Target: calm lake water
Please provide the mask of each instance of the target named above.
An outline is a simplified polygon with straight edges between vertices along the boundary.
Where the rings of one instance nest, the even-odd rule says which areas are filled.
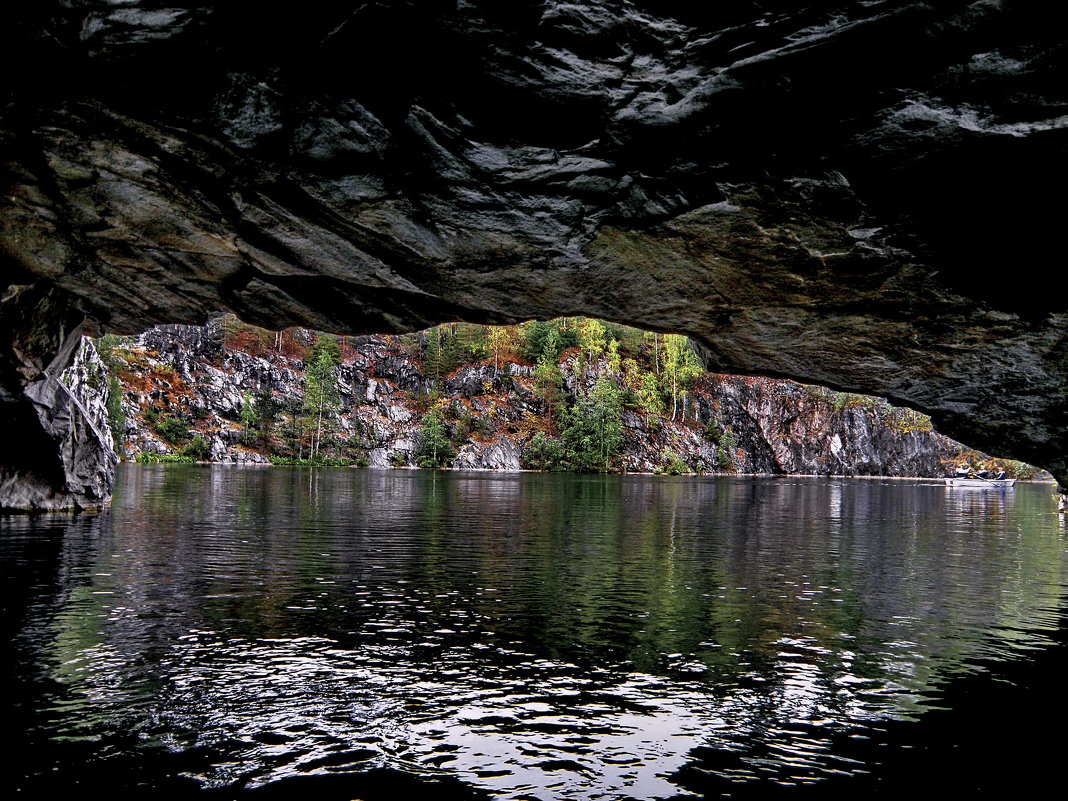
[[[0,518],[4,691],[0,717],[17,741],[6,748],[1,790],[35,798],[48,791],[173,795],[357,798],[654,799],[684,797],[795,798],[944,787],[972,795],[1028,786],[1060,773],[1060,737],[1042,725],[1065,722],[1067,540],[1048,485],[1019,485],[1009,492],[953,490],[924,481],[643,477],[123,465],[113,507],[100,515]]]

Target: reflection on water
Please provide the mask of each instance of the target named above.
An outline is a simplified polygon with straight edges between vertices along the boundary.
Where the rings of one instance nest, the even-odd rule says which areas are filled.
[[[132,787],[258,788],[292,776],[388,774],[430,781],[443,777],[501,798],[663,798],[684,795],[714,780],[738,787],[815,782],[870,770],[843,742],[877,734],[887,720],[914,720],[941,703],[939,690],[951,679],[1045,646],[1058,624],[1066,580],[1066,546],[1047,486],[1020,485],[1012,492],[959,491],[921,482],[613,477],[376,471],[124,466],[113,509],[79,518],[3,518],[0,543],[11,697],[3,709],[28,732],[28,766],[14,777],[16,789],[33,789],[128,769]]]

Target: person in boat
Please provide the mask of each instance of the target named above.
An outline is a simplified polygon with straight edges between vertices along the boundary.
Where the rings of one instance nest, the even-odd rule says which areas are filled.
[[[974,475],[981,479],[990,479],[991,477],[990,471],[989,471],[984,463],[980,463],[977,470]]]
[[[964,464],[960,464],[956,469],[954,474],[954,478],[968,478],[970,474],[970,470],[968,466]]]
[[[992,475],[992,480],[1005,480],[1007,477],[1006,471],[1003,468]]]

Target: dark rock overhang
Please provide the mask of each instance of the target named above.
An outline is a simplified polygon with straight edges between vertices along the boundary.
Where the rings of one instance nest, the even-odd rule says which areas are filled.
[[[162,322],[200,322],[221,309],[270,328],[293,324],[344,332],[404,330],[452,319],[494,322],[582,313],[695,337],[714,369],[790,377],[883,396],[931,413],[941,431],[983,449],[1041,464],[1065,481],[1068,304],[1049,267],[1059,263],[1062,205],[1051,201],[1065,184],[1068,101],[1064,94],[1067,12],[1057,4],[1022,2],[763,2],[698,5],[678,2],[304,2],[298,14],[248,2],[167,5],[143,0],[13,3],[3,12],[4,104],[0,125],[4,189],[0,204],[4,279],[0,402],[30,428],[42,415],[27,394],[75,326],[129,332]],[[55,477],[55,462],[37,471]]]

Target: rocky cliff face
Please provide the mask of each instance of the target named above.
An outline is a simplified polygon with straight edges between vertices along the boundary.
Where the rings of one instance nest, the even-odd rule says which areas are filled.
[[[0,506],[26,511],[42,511],[94,509],[105,505],[110,498],[117,463],[112,436],[107,424],[106,399],[106,371],[90,341],[77,336],[70,345],[71,354],[57,361],[58,365],[69,361],[70,366],[60,373],[45,369],[41,379],[31,384],[27,396],[33,416],[28,431],[44,436],[28,436],[18,417],[4,422],[9,445],[31,449],[22,453],[15,469],[0,469]]]
[[[162,322],[200,323],[224,308],[271,329],[296,324],[343,333],[410,330],[449,319],[496,322],[582,313],[695,337],[716,370],[787,377],[883,396],[932,413],[940,430],[988,449],[1044,465],[1068,481],[1066,402],[1068,312],[1062,292],[1046,291],[1034,270],[1061,261],[1057,195],[1065,182],[1068,112],[1063,96],[1065,11],[1061,4],[1008,0],[758,2],[732,5],[629,0],[304,3],[300,15],[247,2],[167,4],[138,0],[10,4],[1,14],[4,102],[0,115],[0,250],[5,266],[0,308],[0,404],[27,433],[0,457],[5,486],[37,482],[44,492],[73,492],[57,454],[43,455],[52,423],[40,415],[44,372],[76,326],[131,333]]]
[[[941,476],[967,449],[932,430],[927,418],[871,398],[844,395],[787,381],[707,374],[698,381],[674,422],[669,412],[654,416],[632,407],[623,410],[624,440],[617,467],[634,473],[668,469],[674,457],[690,471],[833,475]],[[328,423],[332,452],[349,462],[379,467],[413,465],[428,394],[437,386],[449,431],[458,446],[453,468],[517,470],[526,466],[524,452],[534,432],[547,430],[548,418],[545,402],[535,389],[531,367],[516,362],[463,364],[436,384],[424,375],[419,359],[396,337],[369,336],[347,339],[343,363],[334,369],[340,404]],[[233,463],[267,463],[271,449],[286,448],[281,420],[270,439],[250,437],[241,411],[267,392],[282,413],[302,406],[307,381],[303,361],[276,350],[257,356],[225,345],[221,321],[205,327],[163,326],[151,330],[124,345],[121,358],[126,423],[122,448],[125,456],[179,453],[194,435],[205,440],[200,458]],[[580,365],[577,354],[565,355],[561,362],[567,404],[589,389],[608,368],[606,363]],[[180,435],[169,442],[160,433],[160,414],[185,421]]]
[[[743,472],[785,474],[937,477],[945,475],[970,449],[933,431],[928,418],[908,410],[892,407],[877,398],[850,396],[792,382],[732,376],[709,376],[707,394],[697,396],[699,419],[715,421],[725,431],[731,431],[737,446],[732,458],[737,469]],[[985,455],[970,453],[971,458],[988,459]]]

